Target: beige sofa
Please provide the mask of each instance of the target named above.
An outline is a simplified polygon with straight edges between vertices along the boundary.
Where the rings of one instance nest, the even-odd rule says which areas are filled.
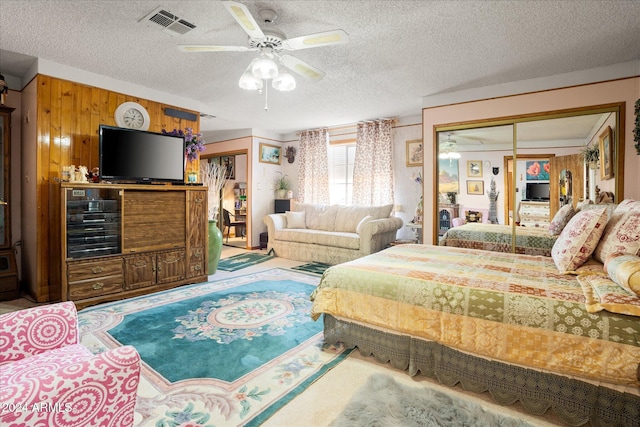
[[[396,233],[403,225],[402,219],[390,216],[393,205],[367,207],[331,205],[331,206],[296,203],[292,201],[291,211],[281,214],[272,214],[265,216],[264,221],[268,228],[268,250],[273,250],[277,256],[294,260],[319,262],[333,265],[348,261],[382,250],[396,239]]]

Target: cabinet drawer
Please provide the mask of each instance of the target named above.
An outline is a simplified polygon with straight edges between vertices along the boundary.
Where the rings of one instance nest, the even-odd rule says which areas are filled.
[[[95,278],[88,280],[74,282],[70,282],[68,286],[68,300],[77,300],[121,292],[123,289],[123,274],[117,274],[119,275]]]
[[[123,276],[123,268],[122,259],[118,258],[117,259],[97,260],[91,262],[77,263],[69,263],[67,269],[68,283],[109,276],[118,275]]]

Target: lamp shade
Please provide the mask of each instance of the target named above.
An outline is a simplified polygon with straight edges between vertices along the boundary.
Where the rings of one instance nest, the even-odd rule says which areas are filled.
[[[245,71],[240,78],[239,83],[240,88],[247,90],[257,90],[262,89],[263,85],[262,80],[256,77],[249,71]]]
[[[281,73],[273,80],[272,85],[273,88],[280,91],[290,91],[296,89],[296,82],[294,78],[290,73],[285,72]]]
[[[265,55],[263,55],[257,60],[252,64],[251,68],[252,74],[256,77],[260,79],[272,79],[278,76],[278,71],[277,64],[271,59]]]

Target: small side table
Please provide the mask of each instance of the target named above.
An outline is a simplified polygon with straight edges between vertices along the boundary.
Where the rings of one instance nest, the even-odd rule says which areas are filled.
[[[422,243],[422,229],[423,227],[421,223],[408,223],[407,222],[406,227],[412,229],[416,237],[418,245]]]

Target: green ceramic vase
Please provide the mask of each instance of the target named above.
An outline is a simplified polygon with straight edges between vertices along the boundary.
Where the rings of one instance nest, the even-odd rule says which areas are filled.
[[[222,247],[223,240],[221,231],[217,225],[217,220],[209,220],[208,225],[208,275],[212,275],[216,272],[219,260],[221,255]]]

